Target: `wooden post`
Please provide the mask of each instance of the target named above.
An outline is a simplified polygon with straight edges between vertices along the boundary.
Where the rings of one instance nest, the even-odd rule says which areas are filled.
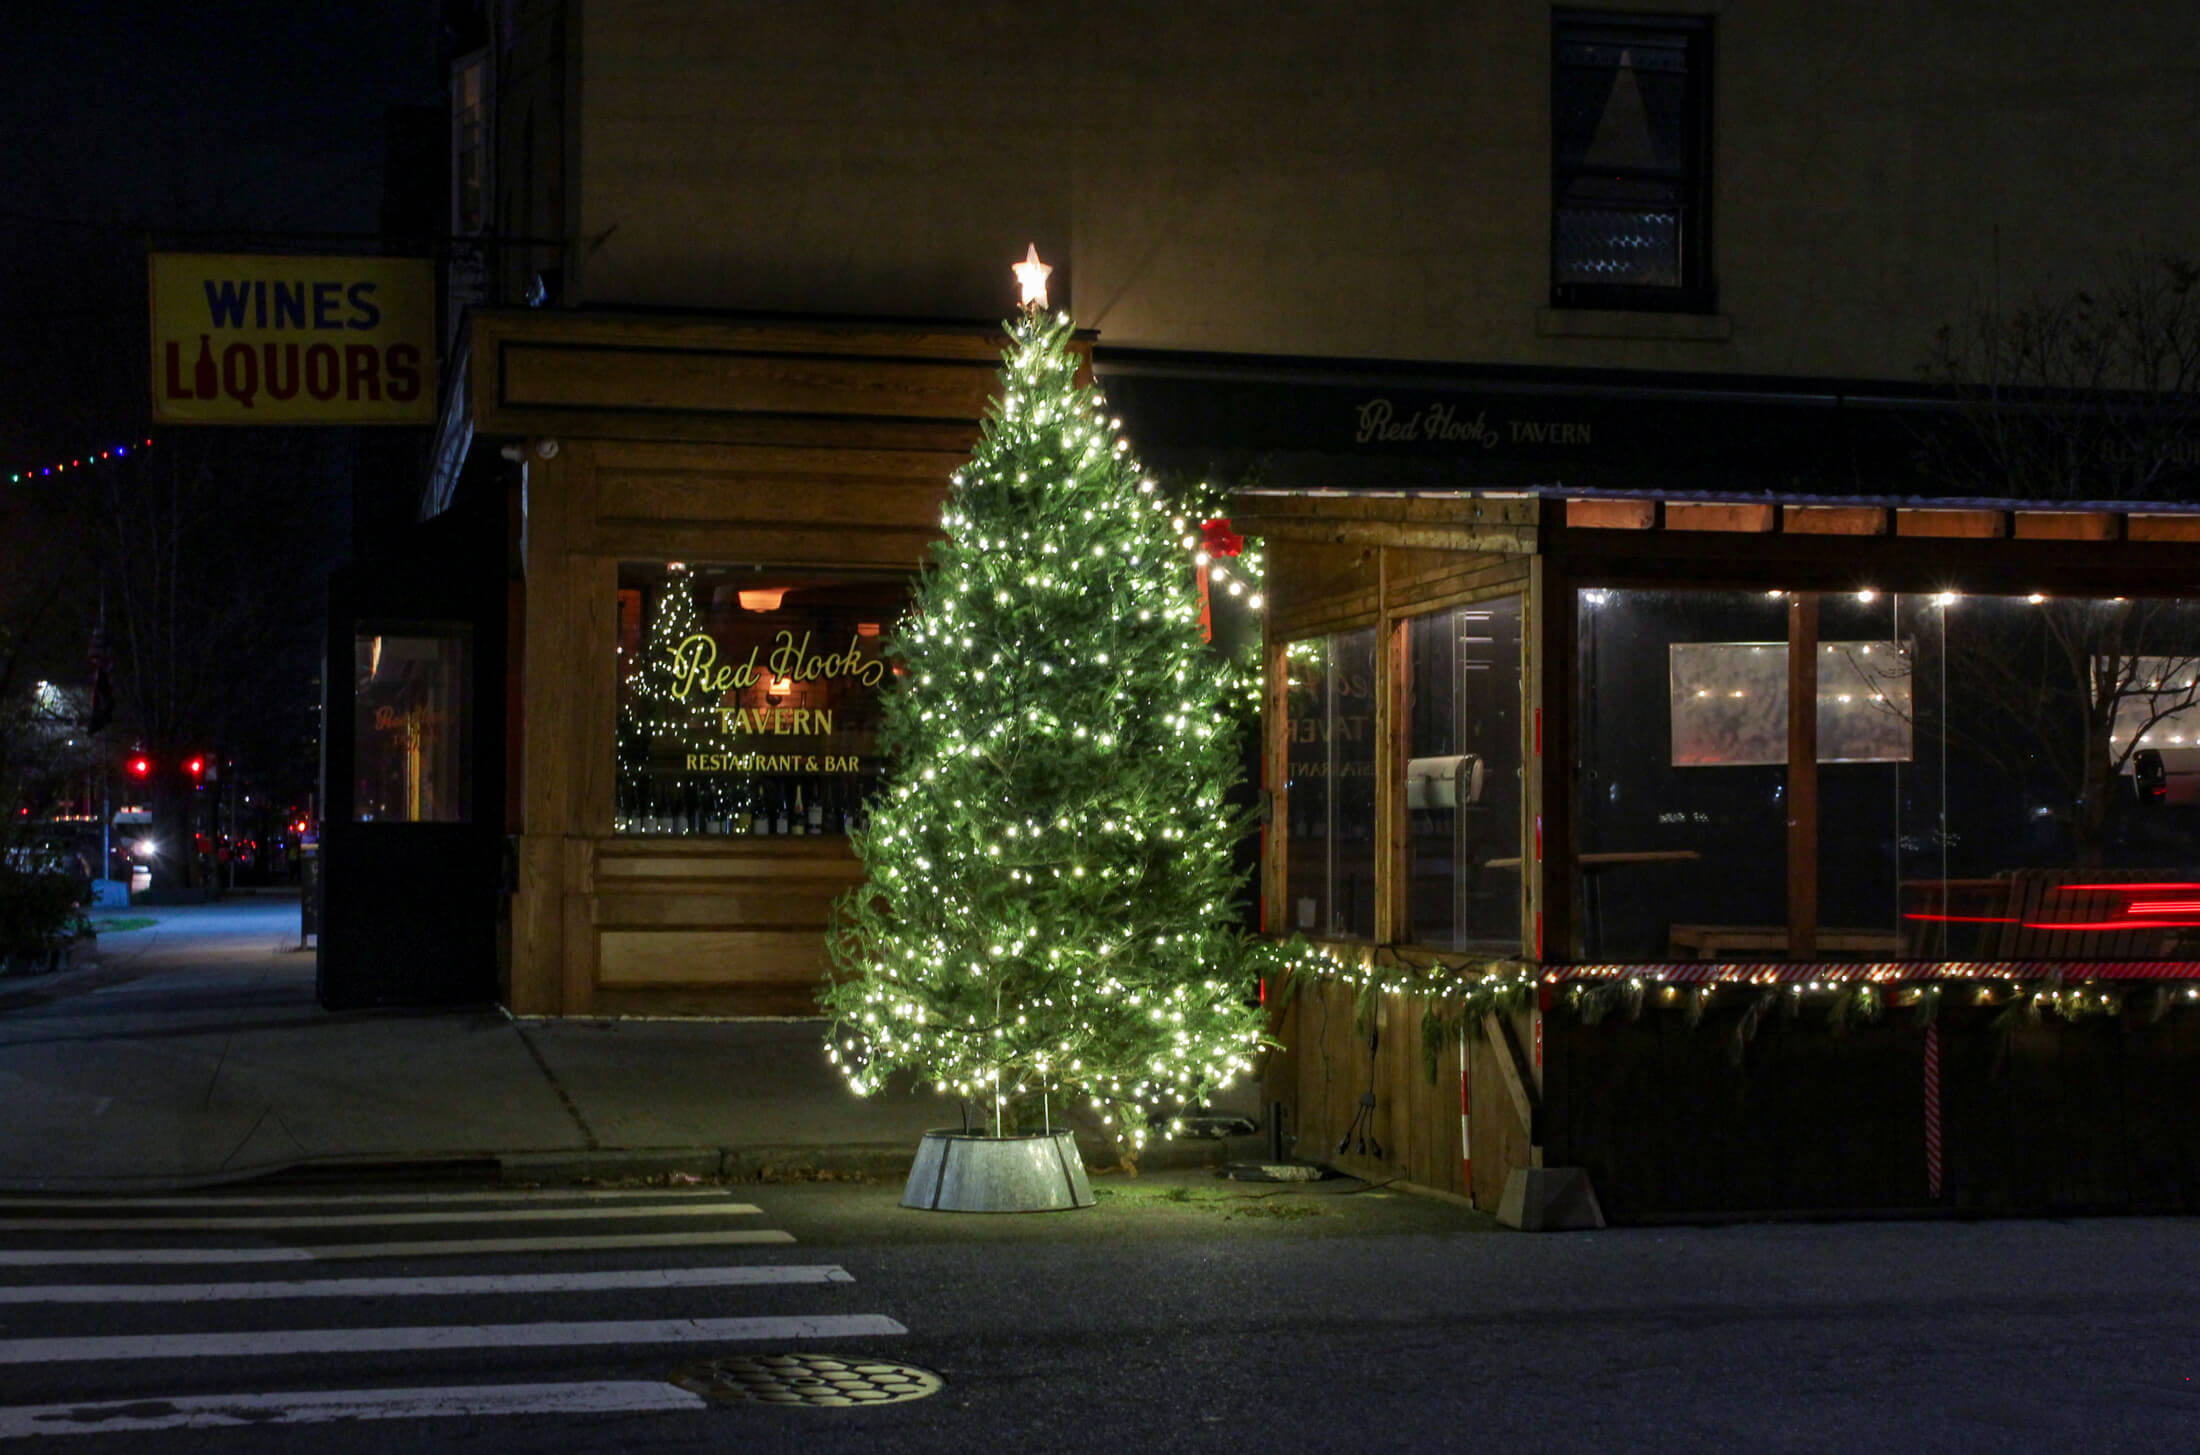
[[[1818,903],[1818,743],[1817,720],[1819,629],[1819,601],[1816,592],[1797,592],[1790,597],[1788,646],[1787,909],[1787,953],[1789,960],[1811,960],[1817,957]]]
[[[1524,775],[1530,791],[1524,796],[1523,855],[1525,898],[1522,932],[1524,954],[1543,963],[1565,963],[1576,959],[1580,949],[1576,920],[1575,809],[1579,768],[1575,724],[1575,702],[1578,690],[1578,612],[1575,588],[1558,558],[1541,554],[1532,559],[1523,642],[1527,655],[1522,721]]]
[[[1377,944],[1398,944],[1412,939],[1408,898],[1408,813],[1405,800],[1405,775],[1409,742],[1407,622],[1383,616],[1378,645],[1378,698],[1376,706],[1376,861],[1377,909],[1374,937]]]
[[[1267,674],[1262,718],[1264,783],[1268,796],[1268,815],[1263,834],[1261,925],[1267,933],[1287,933],[1292,924],[1287,905],[1286,857],[1289,825],[1288,736],[1290,730],[1288,645],[1274,637],[1263,622]]]

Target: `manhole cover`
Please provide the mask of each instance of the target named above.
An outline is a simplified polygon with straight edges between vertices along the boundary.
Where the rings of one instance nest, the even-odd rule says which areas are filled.
[[[798,1353],[734,1356],[684,1365],[672,1371],[671,1383],[714,1401],[826,1407],[866,1406],[919,1399],[938,1392],[945,1382],[935,1373],[910,1366],[875,1360]]]

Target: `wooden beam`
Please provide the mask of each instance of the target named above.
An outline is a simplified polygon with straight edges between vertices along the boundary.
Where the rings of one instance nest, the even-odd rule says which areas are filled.
[[[1247,535],[1317,543],[1429,548],[1513,555],[1529,555],[1534,549],[1534,527],[1466,524],[1450,526],[1382,521],[1320,518],[1298,515],[1264,515],[1232,516],[1233,527]]]
[[[1775,523],[1775,507],[1771,504],[1731,503],[1712,503],[1667,501],[1664,508],[1665,522],[1667,531],[1742,533],[1771,533]]]
[[[1818,907],[1818,745],[1817,720],[1819,628],[1819,601],[1816,593],[1798,592],[1790,600],[1788,654],[1787,893],[1787,953],[1790,960],[1816,959]]]
[[[2134,515],[2127,517],[2127,539],[2134,541],[2200,542],[2200,516],[2186,515]]]
[[[1783,507],[1783,530],[1793,534],[1848,536],[1876,536],[1886,534],[1888,512],[1881,506],[1841,506],[1791,505]]]
[[[2105,512],[2048,511],[2020,511],[2015,512],[2015,537],[2020,540],[2111,541],[2117,539],[2118,516]]]
[[[1569,500],[1565,502],[1565,524],[1574,528],[1638,530],[1649,530],[1656,522],[1656,502],[1649,500],[1598,500]]]
[[[2006,535],[2007,518],[2004,512],[1987,509],[1957,509],[1917,508],[1896,510],[1896,535],[1905,537],[1996,539]]]
[[[1494,1052],[1493,1058],[1521,1124],[1528,1132],[1530,1144],[1539,1144],[1541,1140],[1537,1114],[1538,1109],[1532,1073],[1508,1024],[1495,1013],[1484,1012],[1483,1029]]]

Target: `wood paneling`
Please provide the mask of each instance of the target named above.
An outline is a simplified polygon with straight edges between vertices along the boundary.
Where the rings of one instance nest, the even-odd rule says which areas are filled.
[[[1477,553],[1410,550],[1386,551],[1385,607],[1389,612],[1420,614],[1523,589],[1530,573],[1528,558]]]
[[[733,992],[751,984],[779,989],[819,985],[827,966],[822,938],[815,928],[718,930],[599,930],[599,982],[606,987],[663,986],[724,988]],[[746,1010],[734,998],[728,1002],[735,1014]]]
[[[473,317],[467,399],[476,431],[484,435],[549,435],[606,440],[712,441],[755,446],[876,447],[962,454],[973,439],[975,423],[996,381],[1003,336],[995,327],[724,320],[543,310],[479,312]],[[1071,347],[1089,354],[1091,335],[1081,334]]]
[[[771,525],[820,524],[842,529],[895,528],[936,532],[948,482],[944,476],[934,485],[881,477],[867,480],[858,476],[800,476],[800,489],[788,489],[789,479],[729,472],[619,470],[602,472],[600,521],[657,521],[676,524],[733,523]]]
[[[862,882],[862,869],[843,839],[835,838],[654,839],[613,837],[597,841],[590,928],[596,958],[593,991],[600,1005],[606,991],[683,990],[696,1006],[721,1014],[805,1014],[814,1011],[814,993],[827,968],[824,940],[831,904],[843,891]]]
[[[843,568],[914,570],[922,563],[936,530],[861,530],[826,527],[779,529],[719,523],[618,521],[598,527],[595,544],[609,560],[686,560]]]
[[[1727,993],[1693,1026],[1683,1013],[1686,998],[1647,997],[1639,1018],[1614,1013],[1590,1027],[1565,1014],[1550,1018],[1552,1076],[1544,1108],[1553,1160],[1588,1168],[1606,1214],[1618,1221],[1774,1210],[1910,1209],[1930,1206],[1923,1153],[1922,1030],[1901,1010],[1829,1035],[1819,1012],[1761,1016],[1738,1057],[1733,1054],[1738,1023],[1756,995]],[[2138,1003],[2116,1016],[2005,1027],[1994,1023],[2004,1008],[1950,995],[1939,1010],[1946,1207],[1973,1213],[2200,1210],[2200,1126],[2188,1111],[2200,1097],[2200,1017],[2176,1011],[2155,1022]]]
[[[1273,540],[1269,545],[1267,608],[1271,634],[1284,641],[1373,622],[1379,611],[1379,553],[1375,548]]]
[[[1485,1025],[1468,1027],[1468,1094],[1473,1150],[1473,1187],[1469,1189],[1461,1157],[1461,1041],[1456,1031],[1442,1035],[1432,1080],[1422,1037],[1424,1003],[1419,997],[1376,996],[1363,1019],[1349,986],[1327,983],[1304,987],[1279,1021],[1279,1036],[1290,1050],[1271,1057],[1264,1082],[1269,1099],[1283,1101],[1296,1155],[1375,1181],[1398,1180],[1452,1196],[1471,1196],[1479,1208],[1494,1211],[1510,1169],[1534,1165],[1530,1126],[1507,1089],[1508,1051],[1490,1041]],[[1363,1093],[1374,1093],[1373,1136],[1365,1140],[1353,1128]],[[1523,1021],[1510,1021],[1516,1039],[1525,1033]]]
[[[790,353],[707,352],[644,346],[577,349],[552,343],[537,344],[506,342],[501,357],[501,403],[516,409],[550,407],[759,414],[857,416],[934,422],[967,420],[981,413],[996,381],[995,363],[928,362]]]

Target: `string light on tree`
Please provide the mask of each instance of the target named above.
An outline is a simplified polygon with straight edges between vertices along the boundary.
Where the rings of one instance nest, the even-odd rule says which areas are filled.
[[[836,1019],[827,1049],[859,1093],[899,1070],[981,1105],[994,1131],[1053,1122],[1065,1096],[1081,1098],[1134,1154],[1151,1114],[1199,1101],[1248,1071],[1264,1039],[1252,994],[1258,948],[1231,923],[1242,884],[1232,853],[1246,825],[1224,803],[1240,772],[1233,702],[1244,691],[1244,668],[1206,646],[1177,512],[1138,464],[1096,390],[1079,386],[1068,316],[1043,312],[1045,268],[1032,248],[1015,270],[1026,302],[1010,324],[999,393],[969,464],[954,477],[932,560],[889,649],[904,670],[884,694],[881,742],[889,767],[867,831],[852,836],[868,880],[835,905],[831,950],[837,973],[820,997]]]
[[[617,728],[616,748],[622,795],[626,802],[627,831],[650,827],[649,819],[668,816],[651,813],[651,796],[661,787],[653,773],[653,761],[698,753],[721,753],[731,750],[717,699],[691,689],[683,697],[674,664],[680,644],[704,630],[695,604],[693,579],[678,562],[673,564],[656,606],[640,662],[632,666]],[[722,811],[721,788],[714,778],[693,785],[694,791],[709,796],[708,811]]]

